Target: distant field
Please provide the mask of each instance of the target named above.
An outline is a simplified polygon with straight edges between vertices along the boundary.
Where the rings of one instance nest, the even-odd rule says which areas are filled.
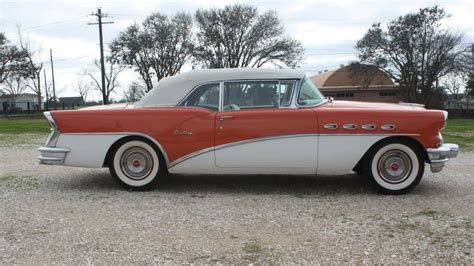
[[[446,128],[443,132],[444,141],[447,143],[456,143],[466,150],[474,150],[474,119],[450,119]],[[0,133],[8,134],[37,133],[47,133],[50,131],[50,127],[48,123],[45,119],[30,119],[14,120],[0,119]]]

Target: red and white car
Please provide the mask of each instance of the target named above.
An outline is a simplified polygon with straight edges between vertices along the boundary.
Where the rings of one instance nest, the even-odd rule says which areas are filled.
[[[424,173],[426,163],[430,164],[432,172],[439,172],[449,159],[457,156],[459,149],[457,144],[444,144],[440,133],[446,124],[447,112],[400,104],[369,103],[340,101],[325,98],[303,72],[295,70],[249,69],[216,69],[212,70],[195,70],[164,79],[140,101],[133,105],[113,105],[70,111],[44,112],[53,130],[41,149],[40,163],[50,165],[60,165],[95,168],[108,167],[114,179],[124,187],[134,189],[146,189],[152,187],[159,178],[166,174],[277,174],[300,175],[340,175],[354,171],[369,177],[382,193],[399,194],[408,192],[419,183]]]

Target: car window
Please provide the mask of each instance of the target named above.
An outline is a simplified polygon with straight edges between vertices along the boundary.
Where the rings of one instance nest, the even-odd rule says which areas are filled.
[[[296,85],[296,81],[281,81],[280,84],[280,106],[289,106],[291,103],[291,101],[294,89]]]
[[[253,109],[256,108],[278,108],[278,95],[279,81],[245,81],[243,82],[224,82],[224,111],[229,110]]]
[[[197,88],[188,96],[186,100],[181,103],[180,106],[190,106],[201,107],[209,109],[213,111],[219,111],[219,93],[220,83],[213,83],[204,85]]]
[[[306,76],[303,80],[298,98],[298,104],[302,106],[309,105],[315,105],[321,103],[325,101],[325,97],[323,95],[317,88],[312,81],[310,81]]]

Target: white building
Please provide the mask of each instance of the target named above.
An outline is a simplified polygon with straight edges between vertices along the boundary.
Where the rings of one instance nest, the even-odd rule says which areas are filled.
[[[0,112],[3,112],[7,110],[13,110],[11,109],[24,111],[31,110],[38,110],[38,96],[35,94],[27,93],[24,93],[20,94],[0,95]]]

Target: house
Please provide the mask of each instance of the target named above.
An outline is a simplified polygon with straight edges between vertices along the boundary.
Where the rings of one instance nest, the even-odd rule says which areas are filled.
[[[336,99],[343,100],[365,101],[378,102],[399,102],[398,91],[398,85],[394,83],[388,74],[374,66],[362,64],[352,64],[345,66],[343,65],[338,69],[331,71],[325,71],[311,77],[310,78],[322,93],[326,96],[330,96]]]
[[[20,94],[8,94],[0,95],[0,112],[4,112],[8,110],[24,111],[35,110],[39,110],[38,101],[38,97],[36,94],[26,93]]]
[[[80,97],[60,97],[59,100],[59,104],[63,104],[70,105],[74,104],[75,105],[80,105],[84,104],[84,101],[82,96],[78,96]]]

